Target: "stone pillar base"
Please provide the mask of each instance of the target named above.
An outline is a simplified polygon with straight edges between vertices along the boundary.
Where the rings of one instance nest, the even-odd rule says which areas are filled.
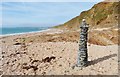
[[[76,65],[72,66],[72,69],[81,70],[84,68],[80,66],[79,67],[76,63]]]

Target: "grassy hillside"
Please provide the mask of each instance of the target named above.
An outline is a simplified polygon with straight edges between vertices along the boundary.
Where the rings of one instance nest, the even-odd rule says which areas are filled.
[[[88,41],[89,43],[99,45],[107,45],[120,44],[118,40],[118,33],[120,33],[120,30],[118,28],[118,19],[119,21],[118,17],[120,13],[119,11],[120,7],[120,2],[101,2],[97,4],[96,4],[90,9],[86,11],[81,12],[80,15],[63,24],[56,26],[55,27],[55,28],[66,29],[67,29],[72,32],[72,31],[77,33],[70,33],[68,34],[74,36],[78,37],[75,39],[79,41],[79,32],[80,28],[79,27],[82,19],[85,18],[87,22],[88,23],[90,28],[89,27]],[[70,38],[71,41],[74,38]]]
[[[85,18],[87,22],[90,26],[91,27],[109,27],[115,25],[118,21],[118,11],[119,5],[120,3],[116,2],[101,2],[97,4],[96,4],[90,9],[86,11],[80,12],[82,13],[78,16],[63,24],[56,26],[54,27],[59,28],[65,28],[73,30],[79,29],[80,24],[82,19]]]

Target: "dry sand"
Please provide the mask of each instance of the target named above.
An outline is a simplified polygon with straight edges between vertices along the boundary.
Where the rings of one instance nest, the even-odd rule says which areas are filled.
[[[0,38],[1,44],[1,49],[0,54],[2,54],[0,61],[1,66],[0,73],[2,73],[5,75],[36,75],[34,74],[41,75],[117,75],[118,73],[118,45],[113,45],[105,46],[95,45],[88,43],[88,58],[89,62],[87,67],[86,67],[81,70],[78,68],[72,69],[71,67],[76,63],[78,48],[78,40],[75,40],[78,37],[74,35],[75,36],[68,36],[70,35],[66,33],[62,33],[64,32],[66,31],[58,30],[52,30],[51,28],[51,30],[43,32],[33,33],[21,35],[8,36],[2,37]],[[63,36],[65,37],[63,38],[62,36],[58,36],[58,34],[62,34],[60,33],[67,34]],[[57,38],[58,39],[53,39],[53,38]],[[70,40],[73,39],[74,39],[74,40]]]

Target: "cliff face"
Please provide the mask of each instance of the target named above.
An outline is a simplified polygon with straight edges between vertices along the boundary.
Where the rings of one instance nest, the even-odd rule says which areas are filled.
[[[82,13],[78,16],[63,24],[58,26],[55,26],[55,27],[63,29],[67,29],[71,31],[74,30],[74,31],[78,31],[79,29],[80,24],[82,19],[85,18],[87,22],[88,23],[90,28],[89,29],[89,37],[88,42],[93,44],[102,45],[107,45],[118,44],[118,32],[120,32],[118,28],[118,19],[119,21],[118,17],[120,13],[119,14],[120,2],[101,2],[97,4],[96,4],[90,9],[86,11],[80,12]]]

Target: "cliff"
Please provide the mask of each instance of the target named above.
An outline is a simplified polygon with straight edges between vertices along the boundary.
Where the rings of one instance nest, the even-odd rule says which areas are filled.
[[[56,26],[55,27],[55,28],[66,29],[70,30],[71,31],[78,31],[79,29],[80,24],[82,19],[85,18],[87,22],[88,23],[90,28],[89,29],[89,43],[100,45],[105,45],[118,44],[118,33],[120,32],[118,28],[118,20],[120,12],[118,11],[120,7],[120,2],[101,2],[97,4],[96,4],[90,9],[86,11],[81,12],[80,15],[74,18],[63,24]]]

